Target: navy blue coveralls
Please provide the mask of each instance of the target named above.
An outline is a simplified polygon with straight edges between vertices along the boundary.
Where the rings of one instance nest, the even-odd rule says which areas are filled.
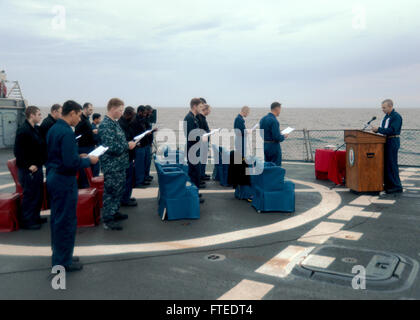
[[[399,136],[401,132],[402,122],[402,117],[394,109],[390,114],[385,116],[382,122],[381,126],[378,130],[378,133],[385,135],[387,138],[385,146],[385,164],[384,168],[385,170],[384,174],[385,190],[390,191],[397,191],[402,190],[402,186],[401,181],[399,176],[398,157],[398,151],[400,147],[400,140]]]
[[[129,151],[129,166],[126,170],[126,177],[125,190],[121,200],[121,204],[129,204],[132,194],[133,187],[134,183],[134,174],[135,170],[134,165],[135,153],[135,149]],[[127,142],[134,140],[136,128],[134,128],[133,121],[128,121],[126,118],[122,117],[117,121],[125,134]]]
[[[145,157],[145,178],[151,178],[150,173],[152,158],[152,153],[153,137],[153,133],[145,137],[146,142]],[[149,117],[145,119],[146,130],[151,130],[153,126],[152,127],[151,118]]]
[[[96,145],[95,137],[94,137],[92,125],[90,122],[89,118],[82,113],[81,117],[81,121],[79,123],[75,128],[75,136],[77,137],[81,135],[77,142],[79,147],[78,150],[79,154],[88,154],[94,150]],[[83,169],[79,173],[79,188],[88,188],[89,184],[88,179]],[[94,177],[99,176],[100,172],[100,167],[99,163],[91,166],[92,173]]]
[[[202,148],[203,154],[202,152],[201,158],[201,162],[200,171],[201,179],[205,178],[206,174],[206,166],[208,159],[208,153],[209,143],[208,141],[203,143]],[[205,116],[201,114],[197,114],[196,118],[197,118],[199,126],[200,129],[204,130],[205,133],[210,133],[210,131],[207,120]]]
[[[264,133],[264,150],[265,162],[274,162],[277,166],[281,166],[282,162],[282,152],[281,148],[280,143],[284,141],[285,137],[281,134],[280,129],[280,125],[274,114],[270,112],[270,113],[261,119],[260,124],[260,128]]]
[[[140,141],[135,149],[135,164],[134,162],[135,168],[135,186],[140,187],[146,180],[146,169],[147,151],[149,150],[147,147],[147,136]],[[146,118],[142,117],[138,113],[133,121],[132,125],[135,129],[134,133],[136,137],[137,136],[143,133],[147,130]]]
[[[199,187],[201,179],[201,158],[198,164],[192,164],[190,157],[189,152],[192,147],[200,141],[199,137],[192,141],[189,141],[188,138],[190,134],[193,130],[199,130],[199,123],[197,119],[191,111],[184,117],[184,125],[186,122],[186,127],[184,130],[186,134],[187,144],[187,152],[188,170],[188,174],[190,178],[192,183]],[[200,158],[200,151],[198,150],[196,154],[197,157]]]
[[[237,151],[241,150],[242,159],[243,158],[245,154],[245,129],[246,131],[245,121],[241,114],[240,115],[239,113],[234,122],[235,136],[235,150]],[[238,129],[239,130],[241,134],[239,135]]]
[[[47,182],[47,186],[50,197],[51,209],[51,226],[52,266],[59,265],[65,267],[71,266],[75,241],[75,237],[77,228],[77,219],[76,212],[78,197],[78,189],[76,177],[77,171],[82,168],[88,168],[91,164],[89,158],[84,159],[80,158],[74,132],[70,126],[64,120],[59,119],[56,123],[49,131],[47,135],[48,155],[48,160],[46,165],[48,169]]]

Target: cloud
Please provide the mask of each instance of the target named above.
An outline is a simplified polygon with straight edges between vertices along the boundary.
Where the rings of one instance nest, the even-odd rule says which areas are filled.
[[[247,100],[257,105],[281,92],[289,99],[289,105],[303,104],[303,96],[308,102],[329,86],[337,92],[345,93],[348,100],[359,101],[347,91],[350,79],[370,79],[371,75],[382,71],[408,68],[404,76],[411,79],[409,66],[420,63],[418,52],[420,41],[416,31],[420,26],[416,1],[401,1],[398,6],[378,0],[362,1],[366,14],[366,30],[353,29],[353,2],[303,0],[291,3],[277,0],[253,1],[249,0],[213,1],[166,0],[148,1],[121,0],[117,3],[113,1],[49,0],[3,0],[0,4],[0,23],[2,30],[9,30],[3,34],[0,66],[8,71],[9,77],[22,81],[25,94],[29,100],[39,104],[50,104],[69,96],[80,95],[100,104],[112,95],[120,95],[135,102],[141,97],[159,105],[182,105],[193,95],[205,95],[220,105],[228,106]],[[66,15],[65,29],[54,29],[52,23],[57,14],[52,9],[57,5],[64,6]],[[367,81],[373,92],[379,92],[384,88],[381,84]],[[415,96],[414,87],[404,92],[405,97]],[[402,83],[397,76],[388,79],[397,86]]]

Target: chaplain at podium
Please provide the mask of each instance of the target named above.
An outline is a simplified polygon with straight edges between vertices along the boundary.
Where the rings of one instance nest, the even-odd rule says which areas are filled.
[[[264,131],[264,154],[265,162],[274,162],[277,166],[281,166],[282,162],[282,152],[280,144],[282,142],[288,137],[288,134],[281,134],[279,121],[277,119],[281,112],[281,104],[277,102],[273,102],[271,106],[271,112],[260,120],[260,129]]]
[[[372,127],[373,132],[382,134],[386,136],[385,153],[385,165],[384,180],[386,193],[401,193],[403,190],[399,175],[398,158],[398,151],[400,147],[400,135],[402,124],[402,117],[393,108],[393,100],[387,99],[382,104],[382,111],[386,114],[382,122],[380,127]]]

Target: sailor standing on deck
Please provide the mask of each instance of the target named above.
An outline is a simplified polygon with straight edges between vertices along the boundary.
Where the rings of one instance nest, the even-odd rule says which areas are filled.
[[[145,173],[146,161],[147,157],[146,156],[148,139],[144,138],[139,142],[135,151],[135,188],[144,188],[150,186],[150,180],[146,179]],[[145,106],[141,105],[137,109],[137,114],[132,124],[135,129],[134,135],[137,136],[143,134],[147,129],[147,118],[147,112]]]
[[[396,193],[401,193],[403,190],[399,175],[398,158],[398,151],[400,147],[400,140],[399,136],[401,132],[402,122],[402,117],[393,108],[393,100],[387,99],[382,104],[382,110],[386,115],[383,120],[381,126],[372,128],[373,132],[382,134],[386,136],[385,153],[385,167],[384,165],[385,170],[384,174],[385,190],[387,194]]]
[[[234,123],[235,135],[235,149],[238,153],[239,149],[241,152],[242,158],[244,158],[245,152],[245,132],[246,128],[245,123],[245,118],[249,115],[250,111],[250,109],[248,106],[244,106],[241,110],[241,111],[235,119]]]
[[[71,127],[75,127],[80,122],[81,106],[77,103],[73,101],[68,101],[63,105],[62,118],[57,120],[56,124],[50,129],[47,136],[48,154],[48,160],[46,165],[48,170],[47,181],[47,186],[50,198],[51,212],[51,235],[52,257],[52,266],[63,266],[68,272],[81,270],[82,266],[73,256],[77,224],[76,210],[78,198],[78,190],[76,176],[78,170],[82,168],[86,168],[98,162],[98,158],[93,156],[79,155],[74,132]]]
[[[282,142],[288,137],[288,134],[281,134],[279,121],[277,119],[281,112],[281,104],[277,102],[273,102],[271,106],[271,112],[260,120],[260,129],[263,130],[264,150],[265,162],[274,162],[277,166],[281,166],[282,162],[282,152],[280,144]]]
[[[49,130],[56,122],[61,116],[62,110],[62,106],[59,104],[55,104],[51,107],[50,112],[50,114],[43,120],[40,126],[40,132],[44,139],[46,140],[47,135]]]
[[[210,133],[209,124],[208,126],[207,117],[211,112],[211,106],[206,103],[204,98],[200,98],[200,99],[203,103],[201,106],[201,108],[196,116],[199,124],[199,128],[203,130],[207,133]],[[201,179],[202,182],[210,180],[210,175],[206,175],[206,166],[208,159],[208,155],[209,141],[205,141],[203,145],[201,150],[203,153],[201,157],[202,161],[200,169]]]
[[[82,111],[81,120],[75,129],[75,133],[76,137],[80,137],[78,140],[79,154],[88,154],[95,149],[96,143],[94,135],[95,133],[89,118],[93,113],[93,105],[90,103],[84,103]],[[88,179],[83,169],[82,171],[79,172],[79,184],[80,188],[88,188],[89,184]],[[99,176],[100,172],[99,173],[100,168],[98,164],[91,166],[92,173],[94,177]]]
[[[99,127],[99,136],[103,146],[109,148],[105,154],[101,156],[101,167],[104,174],[104,184],[103,207],[102,216],[105,230],[122,230],[122,227],[118,221],[127,220],[128,216],[119,212],[122,199],[125,191],[126,177],[126,171],[129,167],[129,150],[133,150],[136,146],[136,142],[133,141],[127,142],[125,133],[118,122],[122,115],[124,106],[124,102],[118,98],[114,98],[109,101],[107,108],[108,112],[103,121]]]
[[[22,210],[20,222],[22,229],[37,230],[41,228],[41,224],[47,222],[45,218],[40,218],[40,213],[42,205],[44,188],[43,185],[43,172],[42,167],[46,160],[46,144],[44,139],[41,135],[37,125],[41,119],[41,113],[39,108],[31,106],[25,110],[26,120],[17,131],[14,149],[18,171],[19,181],[23,189]]]
[[[193,98],[190,103],[190,111],[184,119],[184,132],[186,136],[187,142],[187,151],[188,173],[192,183],[198,188],[200,187],[201,175],[201,170],[200,147],[195,153],[193,149],[197,148],[197,144],[200,144],[200,132],[198,119],[196,118],[198,111],[201,107],[203,103],[199,98]],[[200,199],[200,203],[204,203],[204,199]]]
[[[153,176],[150,175],[151,164],[152,160],[152,147],[154,139],[153,132],[150,134],[146,136],[148,137],[145,137],[146,142],[145,157],[145,168],[144,166],[145,181],[150,182],[153,180]],[[145,108],[145,120],[146,130],[152,130],[153,125],[151,121],[152,121],[153,114],[154,110],[150,105],[146,105]]]
[[[126,177],[125,190],[121,200],[121,206],[133,207],[138,205],[136,199],[131,197],[133,188],[134,180],[134,167],[135,149],[129,151],[129,166],[126,170]],[[137,114],[132,106],[128,106],[124,111],[123,116],[117,121],[125,134],[127,141],[133,141],[135,137],[135,128],[133,124],[133,120]]]

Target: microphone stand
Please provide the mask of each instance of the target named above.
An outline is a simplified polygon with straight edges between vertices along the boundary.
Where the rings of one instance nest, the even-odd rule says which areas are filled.
[[[376,117],[374,118],[367,123],[362,130],[363,131],[365,131],[370,125],[375,119],[376,121]],[[339,151],[346,143],[343,144],[335,150],[335,152]]]

